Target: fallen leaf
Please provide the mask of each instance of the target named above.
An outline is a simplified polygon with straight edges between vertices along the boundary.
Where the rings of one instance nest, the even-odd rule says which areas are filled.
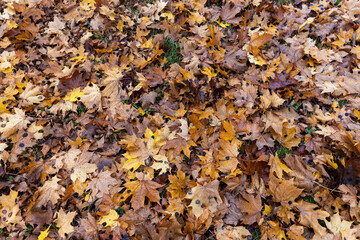
[[[62,209],[61,208],[59,212],[58,210],[57,218],[55,221],[57,227],[59,227],[59,233],[60,237],[65,239],[66,236],[64,235],[66,234],[68,235],[74,231],[74,227],[71,224],[77,213],[75,212],[69,212],[67,213]]]

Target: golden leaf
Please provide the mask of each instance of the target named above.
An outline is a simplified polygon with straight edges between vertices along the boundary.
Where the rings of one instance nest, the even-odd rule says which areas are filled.
[[[103,226],[110,226],[112,228],[119,225],[119,222],[117,220],[119,219],[119,215],[118,214],[115,210],[111,209],[107,215],[103,216],[99,223],[100,224]]]
[[[167,189],[171,194],[173,198],[177,198],[178,197],[182,199],[183,198],[186,196],[185,188],[187,187],[187,183],[189,180],[189,176],[186,176],[186,174],[180,170],[177,170],[177,174],[176,176],[172,175],[169,175],[169,180],[171,184]]]
[[[45,230],[40,232],[40,235],[38,236],[38,240],[43,240],[47,237],[49,232],[50,226]]]
[[[281,179],[283,175],[283,171],[287,173],[293,172],[292,171],[286,164],[282,163],[278,156],[277,152],[274,157],[272,154],[270,157],[269,163],[270,167],[270,172],[273,173],[275,172],[277,177]]]
[[[84,92],[81,91],[80,88],[75,88],[77,89],[73,89],[70,93],[69,91],[66,96],[63,99],[66,101],[74,102],[80,99],[81,96],[84,95]]]

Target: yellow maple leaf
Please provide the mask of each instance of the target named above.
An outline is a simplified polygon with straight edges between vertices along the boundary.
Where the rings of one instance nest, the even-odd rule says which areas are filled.
[[[77,179],[76,179],[73,185],[73,187],[74,191],[80,195],[82,195],[87,187],[88,183],[87,185],[87,182],[83,182],[83,183],[79,181],[81,180]]]
[[[118,21],[118,23],[116,25],[117,29],[122,33],[123,31],[124,25],[122,21]]]
[[[301,139],[295,137],[296,131],[296,127],[294,127],[286,130],[286,131],[283,135],[283,139],[281,141],[282,145],[287,148],[290,149],[293,147],[294,147],[298,146],[301,141]]]
[[[45,182],[43,186],[39,188],[39,196],[36,201],[36,206],[38,207],[46,205],[49,201],[53,204],[55,204],[57,203],[59,198],[60,198],[60,194],[62,194],[61,186],[58,183],[59,179],[60,180],[56,175],[49,180]]]
[[[178,213],[183,214],[185,207],[182,201],[182,199],[178,198],[169,198],[169,204],[166,210],[168,212],[172,213],[173,217],[175,215],[176,217],[176,213]]]
[[[267,89],[262,96],[260,98],[261,102],[260,107],[265,110],[266,109],[270,107],[270,106],[277,107],[281,106],[285,101],[285,100],[280,97],[275,93],[270,93],[269,89],[268,91]]]
[[[153,40],[153,38],[149,38],[146,42],[141,45],[141,48],[145,48],[150,49],[154,47]]]
[[[283,175],[283,171],[287,173],[292,172],[292,171],[286,164],[282,163],[278,156],[277,152],[274,157],[272,154],[270,157],[269,163],[270,167],[270,171],[271,173],[275,172],[277,176],[277,177],[281,179]]]
[[[287,239],[287,238],[284,231],[282,229],[279,223],[274,221],[267,221],[267,224],[262,231],[263,232],[267,231],[266,232],[266,234],[269,236],[271,236],[271,239]]]
[[[74,53],[75,57],[71,58],[70,61],[76,61],[74,62],[79,63],[85,60],[86,60],[88,53],[85,52],[85,48],[82,46],[80,46],[79,49],[74,49],[73,55]]]
[[[7,195],[4,194],[0,196],[0,203],[2,207],[6,207],[7,206],[11,208],[13,208],[16,204],[16,199],[18,195],[18,192],[11,190],[10,189],[10,193]]]
[[[198,156],[201,161],[201,176],[205,176],[205,175],[209,176],[213,179],[217,179],[219,176],[217,168],[219,167],[219,165],[218,161],[214,159],[213,155],[213,151],[212,149],[210,150],[204,150],[205,154],[205,156],[201,156],[201,155]]]
[[[16,114],[11,114],[5,113],[1,114],[1,119],[2,117],[3,121],[1,121],[0,129],[0,133],[2,133],[4,137],[7,137],[16,132],[19,130],[25,129],[30,122],[27,117],[25,113],[22,109],[16,108],[14,108],[14,113]]]
[[[202,71],[201,72],[208,77],[208,80],[211,80],[212,78],[217,76],[217,75],[212,67],[208,66],[210,67],[204,67]]]
[[[272,25],[274,24],[269,24],[269,26],[267,27],[265,27],[265,31],[266,29],[268,34],[269,33],[276,36],[280,34],[276,27],[277,26]]]
[[[83,94],[84,96],[84,92],[81,91],[79,86],[79,88],[76,88],[72,90],[73,91],[67,93],[67,94],[63,99],[66,101],[74,102],[78,100]]]
[[[334,158],[332,154],[328,154],[330,155],[326,155],[326,160],[329,165],[333,168],[336,169],[338,168],[338,164],[334,162]]]
[[[262,66],[268,63],[267,62],[264,58],[263,58],[260,56],[254,57],[252,54],[248,53],[247,54],[248,58],[250,63],[253,63],[257,65]]]
[[[119,222],[117,220],[119,219],[119,215],[118,214],[115,210],[111,209],[110,209],[109,213],[102,218],[99,223],[100,224],[103,226],[110,226],[111,228],[115,227],[119,225]]]
[[[217,72],[218,72],[223,75],[226,76],[228,75],[228,73],[220,68],[219,64],[217,67]]]
[[[347,221],[340,216],[339,213],[337,213],[332,216],[331,215],[330,221],[325,220],[325,223],[328,229],[336,235],[340,233],[343,235],[348,235],[348,238],[351,239],[351,237],[355,237],[356,236],[351,236],[351,231],[350,227],[351,227],[352,223],[351,221]]]
[[[354,53],[359,60],[360,58],[360,46],[356,46],[352,48],[351,53]]]
[[[19,93],[21,93],[25,91],[28,81],[26,80],[20,79],[19,78],[16,82],[17,89]]]
[[[49,232],[50,226],[46,229],[47,230],[42,231],[38,237],[38,240],[43,240],[47,237]]]
[[[170,170],[170,167],[169,162],[166,156],[162,155],[159,154],[159,155],[152,156],[155,161],[152,165],[151,167],[156,170],[160,170],[159,175],[164,174]]]
[[[147,160],[148,155],[144,157],[138,156],[134,156],[136,157],[131,156],[130,152],[127,152],[122,155],[127,159],[123,166],[124,169],[128,170],[133,169],[131,170],[135,171],[142,165],[144,165],[146,158]]]
[[[4,62],[6,61],[2,62],[0,60],[0,71],[5,73],[9,73],[12,72],[13,67],[12,66],[10,62]]]
[[[169,20],[173,19],[174,17],[174,15],[170,12],[169,11],[164,13],[163,13],[159,16],[164,17],[165,17]]]
[[[14,29],[12,28],[17,28],[18,26],[18,25],[15,21],[11,21],[9,19],[6,23],[8,27],[9,30]]]
[[[178,110],[176,111],[175,116],[175,117],[179,118],[184,116],[185,115],[187,111],[186,112],[185,107],[183,103],[180,103],[180,106]]]
[[[8,98],[8,100],[15,100],[15,97],[13,97],[19,93],[19,91],[14,87],[16,86],[9,86],[5,89],[4,94],[4,96]]]
[[[222,124],[223,128],[225,131],[222,130],[220,133],[220,137],[224,140],[230,140],[230,142],[233,138],[234,140],[235,135],[235,131],[234,127],[230,121],[223,121]]]
[[[81,146],[83,142],[87,142],[88,140],[84,138],[85,139],[83,139],[79,137],[77,137],[75,141],[72,141],[70,138],[69,143],[69,145],[74,146]]]
[[[178,197],[183,199],[186,195],[185,189],[189,180],[189,176],[186,176],[186,174],[180,170],[177,170],[177,174],[176,176],[172,175],[169,175],[169,180],[171,184],[171,186],[170,184],[167,189],[171,194],[173,199]]]
[[[359,111],[356,109],[354,109],[354,112],[353,112],[355,116],[356,116],[359,121],[360,118],[360,111]]]
[[[187,80],[192,81],[195,79],[194,73],[191,71],[189,71],[180,67],[180,71],[183,76],[183,79]],[[185,86],[185,83],[181,82],[179,83],[183,83]]]
[[[140,106],[137,110],[143,115],[147,114],[146,113]]]
[[[80,5],[81,9],[82,9],[86,11],[94,10],[95,8],[96,1],[94,0],[85,0],[81,1]]]
[[[234,138],[231,142],[229,141],[221,141],[221,150],[219,150],[218,159],[219,157],[219,166],[217,169],[224,173],[233,172],[237,170],[237,166],[239,162],[237,158],[238,154],[238,150],[241,146],[242,144],[238,139]]]
[[[0,102],[0,113],[10,113],[7,108],[8,104],[8,100],[7,102],[8,99],[5,97],[1,99]]]
[[[152,156],[156,155],[159,151],[161,146],[163,146],[166,142],[164,138],[160,134],[159,130],[157,130],[153,133],[148,127],[145,131],[144,135],[147,143],[147,148],[148,148],[150,153]]]
[[[105,5],[102,5],[100,8],[100,13],[105,16],[109,18],[112,21],[114,21],[117,16],[117,15],[114,11],[114,10]]]
[[[206,18],[198,12],[196,11],[192,12],[191,11],[187,20],[191,26],[195,24],[200,24],[206,21]]]
[[[225,28],[231,25],[232,24],[226,23],[228,22],[222,21],[220,18],[215,22],[218,23],[221,28]]]
[[[265,204],[263,212],[266,216],[267,215],[270,213],[271,213],[272,209],[270,205]]]
[[[293,203],[299,211],[300,213],[299,218],[298,220],[300,224],[304,226],[311,227],[314,231],[315,233],[320,235],[321,237],[325,237],[327,232],[325,228],[320,224],[318,220],[322,220],[326,222],[326,218],[330,216],[328,212],[321,209],[318,209],[318,205],[306,202],[302,200],[298,202]]]
[[[230,226],[220,226],[223,224],[218,224],[215,232],[216,234],[216,239],[227,239],[231,240],[240,239],[249,239],[247,238],[252,235],[251,234],[244,226],[238,226],[234,227]]]

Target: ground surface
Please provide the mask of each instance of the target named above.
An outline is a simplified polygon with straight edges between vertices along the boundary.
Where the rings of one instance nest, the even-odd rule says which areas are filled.
[[[2,239],[317,239],[360,239],[359,157],[360,120],[360,50],[360,1],[304,1],[282,2],[235,0],[182,1],[56,0],[2,0],[0,4],[0,148],[1,152],[0,183],[0,234]]]

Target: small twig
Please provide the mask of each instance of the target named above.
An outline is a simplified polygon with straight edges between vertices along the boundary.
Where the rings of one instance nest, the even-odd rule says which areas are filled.
[[[332,192],[336,192],[345,194],[346,193],[340,190],[334,189],[332,189],[327,187],[317,182],[315,182],[316,184],[322,187],[331,191]]]

